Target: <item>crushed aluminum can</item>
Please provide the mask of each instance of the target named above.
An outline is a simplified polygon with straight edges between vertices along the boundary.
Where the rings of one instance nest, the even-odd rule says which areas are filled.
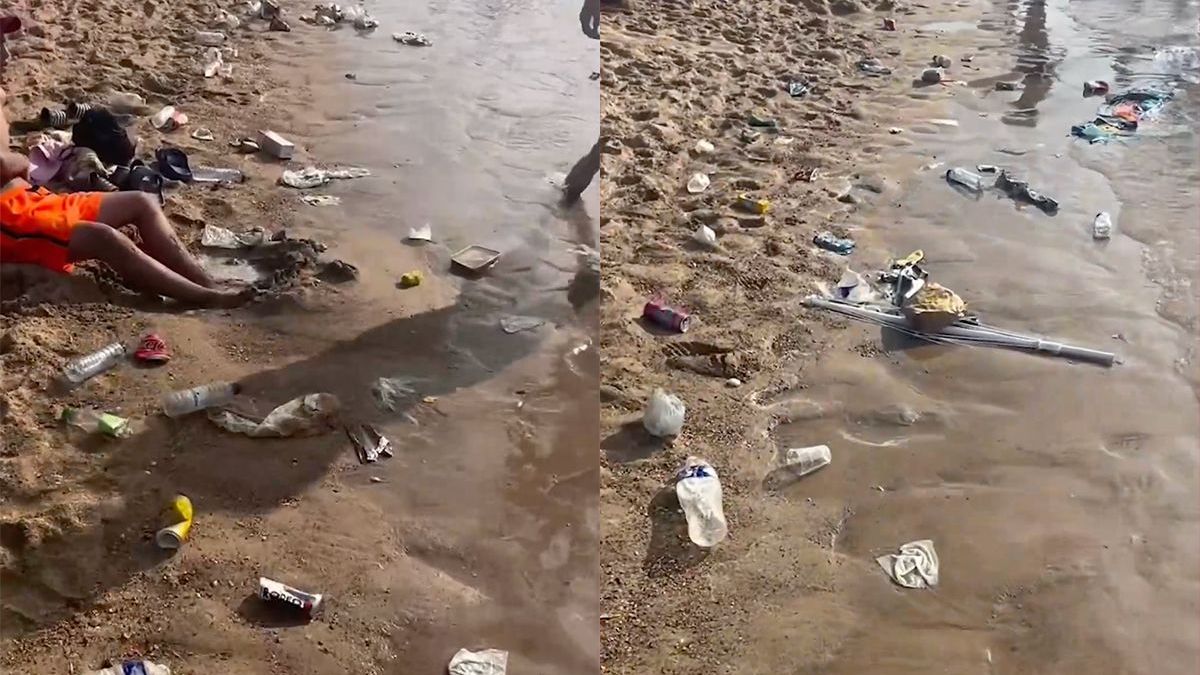
[[[643,317],[656,325],[685,334],[690,325],[690,315],[682,310],[671,307],[658,300],[651,300],[646,303],[643,310]]]
[[[310,616],[316,612],[320,606],[323,598],[322,594],[313,594],[307,593],[273,580],[263,577],[259,577],[259,595],[264,600],[276,604],[289,606]]]

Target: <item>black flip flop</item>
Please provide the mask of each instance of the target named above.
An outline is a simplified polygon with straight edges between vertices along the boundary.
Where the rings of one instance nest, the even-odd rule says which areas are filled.
[[[171,180],[189,183],[193,181],[193,176],[186,153],[177,148],[160,148],[155,153],[158,171],[162,177]]]

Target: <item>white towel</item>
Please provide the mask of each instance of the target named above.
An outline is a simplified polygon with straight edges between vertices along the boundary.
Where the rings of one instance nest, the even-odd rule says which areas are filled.
[[[938,582],[939,562],[931,540],[920,540],[903,544],[899,549],[899,553],[880,556],[875,560],[886,571],[896,583],[907,588],[920,589],[934,587]]]

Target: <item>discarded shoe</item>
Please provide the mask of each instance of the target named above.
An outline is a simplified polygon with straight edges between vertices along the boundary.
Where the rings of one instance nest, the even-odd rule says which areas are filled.
[[[134,354],[135,359],[143,363],[156,364],[162,364],[171,360],[171,354],[164,340],[156,334],[151,333],[144,336]]]

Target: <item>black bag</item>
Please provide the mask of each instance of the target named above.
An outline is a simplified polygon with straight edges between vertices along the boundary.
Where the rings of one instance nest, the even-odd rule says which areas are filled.
[[[102,109],[93,109],[86,112],[74,126],[72,132],[72,140],[74,145],[91,149],[106,166],[119,165],[129,165],[135,154],[135,148],[124,129],[109,111]]]

